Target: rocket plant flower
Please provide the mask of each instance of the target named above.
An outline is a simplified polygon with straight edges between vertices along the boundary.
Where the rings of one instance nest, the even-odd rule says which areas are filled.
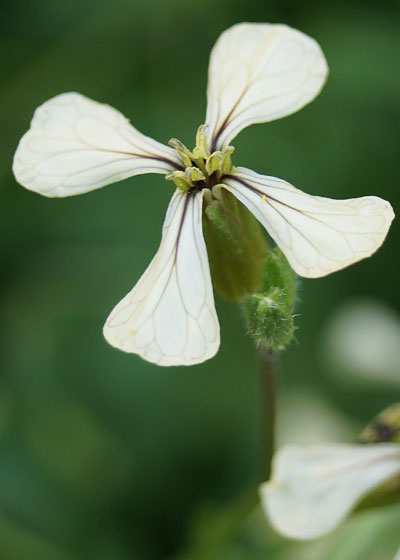
[[[304,447],[292,445],[285,446],[274,456],[271,480],[260,486],[261,503],[267,518],[276,531],[289,538],[303,540],[314,539],[331,531],[339,525],[359,502],[385,483],[398,479],[400,475],[400,444],[388,442],[375,444],[342,444],[334,443],[316,444]]]
[[[215,308],[207,251],[202,229],[203,207],[228,191],[256,217],[282,251],[296,273],[305,277],[321,277],[371,255],[382,244],[394,215],[389,203],[375,196],[343,200],[336,200],[307,195],[282,179],[261,175],[249,169],[232,166],[231,156],[234,150],[230,143],[240,131],[251,124],[272,121],[297,111],[315,98],[325,82],[328,70],[324,56],[316,41],[300,32],[283,25],[241,23],[222,33],[211,53],[208,78],[206,119],[197,132],[195,148],[191,151],[175,138],[166,146],[142,134],[117,110],[76,93],[65,93],[48,100],[36,110],[29,130],[20,141],[14,160],[13,169],[17,181],[26,188],[48,197],[62,197],[82,194],[135,175],[150,173],[164,174],[176,187],[166,214],[160,247],[147,269],[134,287],[113,309],[104,326],[104,336],[110,344],[124,351],[138,354],[144,359],[164,366],[197,364],[214,356],[220,344],[219,325]]]
[[[274,455],[271,479],[260,486],[261,501],[266,517],[277,531],[286,537],[304,540],[316,538],[329,532],[342,522],[359,503],[366,499],[363,503],[363,507],[382,505],[398,500],[400,485],[400,403],[396,402],[384,409],[364,428],[358,439],[358,444],[323,443],[301,447],[287,444]]]

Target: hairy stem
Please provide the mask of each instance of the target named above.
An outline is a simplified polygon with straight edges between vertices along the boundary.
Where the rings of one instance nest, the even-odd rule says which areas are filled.
[[[261,480],[265,481],[270,478],[271,470],[271,463],[275,448],[275,428],[276,406],[276,374],[277,352],[263,348],[259,348],[258,352],[259,358],[259,370],[261,391],[262,405],[261,422],[262,420],[261,433],[261,466],[260,470]]]

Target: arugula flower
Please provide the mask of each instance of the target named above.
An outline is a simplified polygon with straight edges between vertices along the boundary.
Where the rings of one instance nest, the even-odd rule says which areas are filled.
[[[145,173],[163,174],[176,185],[164,222],[160,247],[147,269],[133,289],[116,306],[105,323],[104,334],[108,342],[121,350],[138,354],[146,360],[165,366],[200,363],[214,356],[220,344],[219,326],[215,308],[206,247],[202,230],[203,198],[206,204],[218,197],[225,188],[252,212],[283,252],[297,274],[307,277],[320,277],[349,265],[374,253],[383,242],[394,215],[390,204],[377,197],[366,197],[339,201],[307,195],[283,180],[259,174],[246,168],[231,166],[232,140],[246,126],[280,118],[299,110],[318,94],[327,76],[327,64],[319,46],[313,39],[298,31],[283,25],[241,23],[223,32],[211,52],[207,95],[208,101],[205,125],[198,129],[195,148],[192,152],[174,138],[168,147],[142,134],[117,110],[76,93],[63,93],[46,102],[36,110],[29,130],[20,141],[14,160],[13,169],[17,181],[27,188],[48,197],[62,197],[82,194],[126,178]]]
[[[274,457],[272,479],[260,487],[261,501],[266,516],[277,531],[287,537],[302,540],[312,539],[324,535],[335,528],[363,498],[382,485],[400,475],[400,447],[397,443],[361,444],[357,445],[327,443],[300,447],[292,445],[284,446]]]

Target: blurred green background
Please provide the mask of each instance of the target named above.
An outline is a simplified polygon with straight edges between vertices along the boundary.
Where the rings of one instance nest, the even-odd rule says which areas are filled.
[[[267,559],[390,560],[396,550],[400,512],[397,506],[359,516],[316,545],[289,543],[272,534],[259,510],[242,520],[239,499],[258,472],[260,408],[255,354],[238,307],[216,299],[223,341],[217,357],[193,368],[161,368],[110,348],[102,338],[102,325],[111,308],[135,283],[158,247],[162,221],[173,187],[160,176],[140,176],[77,198],[50,200],[26,191],[15,183],[11,171],[12,157],[20,136],[26,131],[35,107],[58,93],[74,90],[118,108],[144,133],[166,143],[173,135],[191,147],[197,126],[204,121],[207,66],[210,49],[221,32],[236,22],[283,22],[304,31],[319,40],[330,66],[330,77],[320,97],[302,111],[282,120],[245,129],[235,141],[235,163],[287,180],[309,193],[338,198],[376,194],[391,201],[395,210],[399,202],[400,56],[400,6],[398,1],[194,0],[79,0],[16,0],[1,3],[0,67],[1,163],[0,243],[2,248],[0,430],[0,560],[216,560]],[[384,407],[399,399],[400,362],[398,256],[400,229],[396,220],[384,245],[374,257],[324,279],[300,281],[296,340],[280,361],[280,441],[355,440],[361,427]],[[367,378],[353,353],[342,355],[340,337],[347,324],[349,337],[368,323],[372,329],[352,345],[358,349],[374,347],[372,373]],[[334,318],[355,301],[363,309],[379,312],[350,327],[352,311],[342,323]]]

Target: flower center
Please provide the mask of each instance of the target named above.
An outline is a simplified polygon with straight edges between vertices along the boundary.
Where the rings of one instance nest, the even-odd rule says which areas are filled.
[[[198,129],[196,136],[196,145],[192,151],[188,150],[184,144],[174,138],[167,143],[176,150],[182,162],[183,170],[178,170],[171,173],[167,174],[165,178],[174,182],[177,187],[184,191],[194,189],[198,190],[207,189],[211,189],[216,185],[221,182],[223,175],[230,173],[232,168],[231,155],[235,148],[231,146],[226,146],[220,151],[215,151],[211,153],[208,147],[206,133],[207,125],[201,125]]]

